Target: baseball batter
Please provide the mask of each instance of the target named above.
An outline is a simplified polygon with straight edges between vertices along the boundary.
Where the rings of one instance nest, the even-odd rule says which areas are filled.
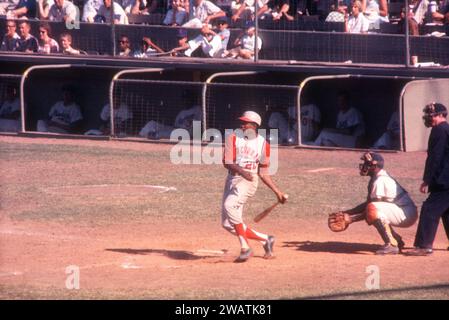
[[[242,215],[244,206],[249,198],[253,196],[257,189],[259,177],[276,195],[279,202],[285,203],[288,197],[277,188],[268,172],[270,161],[270,144],[256,131],[261,124],[261,118],[256,112],[250,111],[246,111],[239,119],[241,122],[241,130],[237,130],[226,138],[223,163],[228,172],[225,185],[222,206],[222,225],[225,229],[238,237],[241,247],[241,251],[239,256],[234,262],[245,262],[254,254],[249,245],[248,239],[258,240],[262,245],[265,251],[264,258],[269,259],[273,257],[273,248],[275,240],[274,236],[269,235],[258,232],[252,229],[244,223]]]
[[[416,222],[418,215],[416,206],[405,189],[384,170],[384,159],[380,154],[369,152],[360,157],[363,162],[360,165],[360,175],[365,176],[370,176],[370,180],[368,186],[368,191],[367,200],[353,209],[331,214],[328,221],[330,229],[334,231],[344,231],[351,223],[364,220],[370,225],[374,226],[386,244],[375,253],[380,255],[395,254],[399,253],[404,246],[401,236],[393,230],[393,226],[404,228],[412,226]]]

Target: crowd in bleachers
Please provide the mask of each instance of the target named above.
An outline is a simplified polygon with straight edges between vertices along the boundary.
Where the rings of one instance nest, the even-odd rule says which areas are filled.
[[[118,55],[143,58],[156,55],[189,56],[196,50],[196,55],[208,57],[251,59],[257,50],[262,50],[264,38],[255,38],[253,27],[257,16],[260,28],[269,30],[300,29],[300,24],[313,21],[317,24],[337,24],[341,26],[331,31],[343,31],[349,33],[380,33],[385,29],[389,34],[395,27],[398,33],[404,33],[405,19],[408,19],[410,35],[419,35],[425,26],[442,26],[449,23],[449,0],[411,0],[408,10],[403,9],[403,2],[391,2],[394,0],[296,0],[195,0],[72,0],[0,0],[0,17],[7,19],[7,28],[3,37],[0,50],[5,51],[76,54],[89,53],[72,47],[71,30],[80,21],[85,23],[104,24],[114,23],[118,25],[137,24],[158,25],[198,30],[190,38],[184,29],[179,30],[178,34],[185,33],[184,37],[178,36],[177,45],[170,48],[165,48],[146,35],[132,44],[130,34],[124,34],[128,42],[128,47],[119,51]],[[59,33],[57,39],[52,38],[50,22],[66,23],[67,29],[63,34]],[[39,34],[32,35],[29,23],[22,18],[39,22]],[[229,29],[242,29],[243,33],[230,39]],[[434,35],[445,36],[445,32],[435,32]]]

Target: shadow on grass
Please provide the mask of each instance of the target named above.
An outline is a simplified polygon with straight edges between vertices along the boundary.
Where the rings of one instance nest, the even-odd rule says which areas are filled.
[[[373,253],[381,247],[377,244],[356,243],[340,242],[332,241],[324,242],[302,241],[291,241],[289,242],[284,242],[284,247],[296,247],[296,249],[300,251],[313,252],[326,252],[330,253],[353,254],[369,254]]]
[[[448,299],[449,295],[449,283],[443,283],[443,284],[420,286],[386,289],[363,291],[340,293],[317,296],[309,296],[297,298],[301,300],[342,299],[391,299],[391,295],[395,299],[422,299],[430,295],[430,299],[435,299],[435,295],[439,299]],[[427,291],[437,291],[433,295]]]
[[[197,260],[202,259],[207,257],[205,256],[197,256],[191,252],[182,250],[176,250],[154,249],[142,249],[120,248],[114,248],[112,249],[104,249],[107,251],[122,253],[137,255],[141,255],[158,254],[166,256],[172,259],[179,260]]]

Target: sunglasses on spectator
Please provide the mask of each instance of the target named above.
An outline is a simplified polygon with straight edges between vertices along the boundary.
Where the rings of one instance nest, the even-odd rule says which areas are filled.
[[[7,25],[8,28],[14,28],[17,26],[15,25]]]
[[[48,33],[44,30],[40,30],[39,33],[43,34]]]
[[[119,43],[128,43],[128,41],[126,40],[120,40]]]

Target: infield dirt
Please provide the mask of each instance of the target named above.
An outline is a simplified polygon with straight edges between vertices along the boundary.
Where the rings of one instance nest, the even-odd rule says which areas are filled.
[[[331,233],[327,227],[327,214],[334,210],[355,206],[366,197],[367,178],[359,176],[357,169],[361,152],[310,150],[283,148],[279,149],[279,171],[274,179],[281,188],[290,195],[289,203],[278,207],[257,225],[252,222],[253,216],[273,203],[274,195],[262,184],[244,212],[246,221],[256,229],[276,236],[275,259],[264,261],[262,245],[252,242],[256,255],[246,263],[237,264],[233,262],[239,250],[238,240],[220,227],[221,196],[226,172],[221,165],[173,165],[168,156],[173,145],[135,142],[70,140],[0,136],[1,221],[0,226],[0,298],[5,299],[112,299],[294,299],[299,298],[372,299],[449,299],[448,242],[441,226],[437,235],[434,254],[428,257],[378,256],[372,254],[382,242],[375,231],[362,222],[351,226],[343,233]],[[425,159],[425,152],[385,153],[386,169],[406,187],[419,207],[426,196],[418,192]],[[80,271],[80,289],[66,289],[67,266],[78,266]],[[380,271],[380,290],[369,290],[366,285],[371,265]],[[407,229],[396,229],[411,248],[417,224]]]

